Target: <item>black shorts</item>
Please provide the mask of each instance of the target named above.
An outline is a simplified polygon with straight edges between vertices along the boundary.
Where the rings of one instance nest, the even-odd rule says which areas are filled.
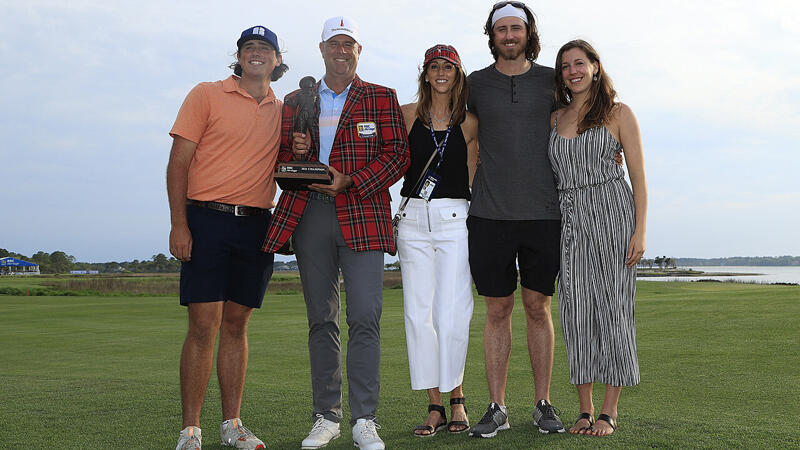
[[[252,308],[260,308],[269,281],[273,271],[274,254],[261,251],[271,215],[268,211],[265,215],[245,216],[237,216],[233,214],[196,206],[187,205],[187,217],[189,228],[192,234],[192,245],[191,260],[181,264],[180,295],[180,304],[226,301],[231,301]]]
[[[506,297],[515,291],[517,283],[517,260],[519,267],[520,284],[524,287],[549,296],[553,295],[560,262],[560,220],[495,220],[472,216],[467,218],[470,270],[479,295],[490,297]]]

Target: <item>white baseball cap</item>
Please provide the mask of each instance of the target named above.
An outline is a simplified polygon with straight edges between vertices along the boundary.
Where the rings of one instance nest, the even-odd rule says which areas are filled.
[[[327,19],[324,25],[322,33],[322,41],[324,42],[334,36],[342,34],[350,37],[359,43],[358,29],[356,23],[352,20],[346,17],[341,16],[338,16]]]

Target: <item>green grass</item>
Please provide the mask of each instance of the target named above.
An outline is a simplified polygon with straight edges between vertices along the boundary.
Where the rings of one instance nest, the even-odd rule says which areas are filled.
[[[486,441],[444,433],[429,439],[414,438],[410,432],[426,415],[426,395],[410,391],[403,325],[402,290],[386,289],[382,322],[382,386],[378,414],[387,447],[396,448],[634,448],[799,448],[800,438],[795,421],[800,403],[799,353],[800,288],[792,286],[763,286],[742,284],[638,282],[637,323],[642,384],[624,389],[620,405],[619,430],[612,437],[600,439],[567,435],[544,436],[532,427],[533,388],[521,306],[517,301],[507,398],[512,429]],[[178,359],[186,327],[186,313],[175,297],[119,296],[38,297],[0,296],[0,448],[174,448],[181,421],[178,379]],[[312,424],[304,303],[301,294],[269,295],[250,323],[250,357],[242,415],[247,426],[272,448],[297,448]],[[483,301],[477,297],[465,378],[465,389],[471,422],[479,420],[488,402],[482,350]],[[577,397],[569,379],[555,300],[552,309],[557,330],[551,397],[568,425],[578,413]],[[206,449],[220,449],[217,431],[221,420],[217,382],[211,378],[202,419]],[[5,278],[0,287],[35,288],[44,280],[33,278]],[[348,428],[329,449],[353,449]],[[595,401],[598,407],[602,399],[602,386],[598,386]],[[343,342],[346,346],[346,325],[342,319]]]
[[[110,274],[88,275],[55,275],[8,277],[0,277],[0,295],[63,296],[69,295],[74,296],[162,296],[179,295],[179,274],[167,273],[163,274]],[[266,294],[290,295],[302,292],[302,285],[298,272],[282,271],[272,275]],[[384,288],[401,288],[401,272],[385,272]]]

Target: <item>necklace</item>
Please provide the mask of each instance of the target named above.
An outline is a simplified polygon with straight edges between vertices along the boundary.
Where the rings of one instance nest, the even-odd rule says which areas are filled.
[[[452,117],[451,115],[447,114],[446,113],[445,118],[441,119],[437,117],[431,112],[430,111],[429,115],[432,120],[438,123],[449,123]]]

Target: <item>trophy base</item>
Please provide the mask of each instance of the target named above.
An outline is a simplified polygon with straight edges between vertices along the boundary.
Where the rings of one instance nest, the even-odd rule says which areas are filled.
[[[319,162],[313,161],[295,161],[286,163],[278,163],[278,169],[274,176],[279,187],[283,190],[308,190],[308,184],[323,184],[328,185],[332,184],[332,179],[328,171],[327,166]]]

